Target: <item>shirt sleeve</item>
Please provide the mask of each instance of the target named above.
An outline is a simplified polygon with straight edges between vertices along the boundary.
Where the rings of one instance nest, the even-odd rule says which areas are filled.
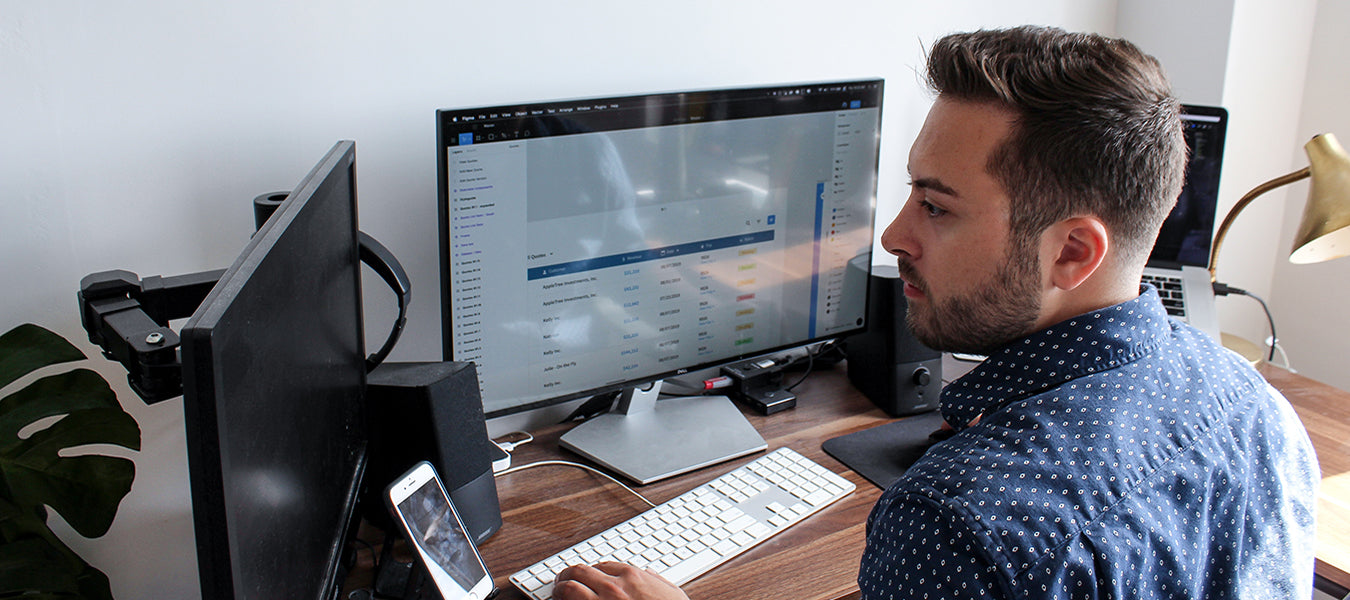
[[[860,566],[859,585],[862,597],[867,600],[1004,598],[1011,596],[1011,591],[975,534],[971,531],[962,515],[919,493],[910,492],[893,494],[888,492],[878,503],[868,520],[866,549]]]

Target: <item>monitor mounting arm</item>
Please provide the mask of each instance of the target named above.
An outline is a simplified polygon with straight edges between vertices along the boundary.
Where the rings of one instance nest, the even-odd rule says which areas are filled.
[[[142,278],[127,270],[112,270],[89,274],[82,279],[78,296],[82,324],[90,341],[100,347],[105,357],[120,362],[127,371],[130,388],[149,405],[183,394],[180,336],[169,328],[169,321],[191,317],[227,270],[219,269],[171,277],[154,276]],[[398,314],[391,332],[383,345],[366,359],[367,371],[373,370],[388,356],[406,325],[408,306],[411,300],[409,277],[391,251],[364,232],[356,231],[360,262],[372,268],[396,293],[398,304]],[[288,196],[290,192],[272,192],[254,198],[255,226],[260,230]]]
[[[122,364],[127,369],[130,386],[148,405],[182,395],[182,374],[179,336],[168,327],[170,320],[190,317],[225,272],[220,269],[172,277],[151,276],[142,279],[130,271],[116,270],[93,273],[82,278],[78,296],[82,324],[91,343],[98,345],[106,357]]]

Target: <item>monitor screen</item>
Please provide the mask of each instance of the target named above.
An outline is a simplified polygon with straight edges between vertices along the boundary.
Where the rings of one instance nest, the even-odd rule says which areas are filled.
[[[1226,135],[1227,111],[1220,107],[1183,105],[1181,115],[1184,134],[1189,153],[1185,183],[1176,204],[1162,226],[1149,260],[1150,265],[1168,267],[1196,266],[1206,267],[1209,259],[1218,201],[1218,191]]]
[[[354,143],[341,142],[311,171],[256,234],[182,330],[185,421],[199,571],[204,600],[245,598],[312,599],[336,597],[341,583],[340,557],[346,543],[366,459],[364,388],[366,375],[360,293]]]
[[[858,331],[864,327],[867,276],[872,244],[883,81],[852,81],[595,98],[437,111],[445,358],[477,363],[485,412],[491,417],[634,385]]]

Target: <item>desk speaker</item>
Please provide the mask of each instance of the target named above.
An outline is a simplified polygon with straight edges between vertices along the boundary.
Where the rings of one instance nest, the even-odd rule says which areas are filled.
[[[385,362],[368,374],[367,396],[371,423],[370,462],[368,468],[368,517],[385,505],[378,495],[388,485],[419,461],[427,460],[436,468],[471,537],[480,544],[499,528],[502,522],[492,466],[492,445],[487,433],[475,364],[466,362]]]
[[[870,277],[867,314],[868,324],[865,332],[847,338],[844,343],[847,356],[847,374],[853,385],[886,413],[897,417],[937,409],[942,383],[941,353],[925,346],[912,336],[905,322],[907,304],[903,292],[903,284],[894,265],[872,265]]]

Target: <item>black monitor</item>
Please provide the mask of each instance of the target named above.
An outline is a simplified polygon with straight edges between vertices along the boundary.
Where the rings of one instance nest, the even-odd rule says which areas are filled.
[[[493,417],[617,390],[630,390],[662,379],[862,331],[873,235],[883,81],[874,79],[791,85],[605,97],[437,111],[445,358],[477,363],[485,413]],[[726,399],[691,398],[630,403],[626,417],[610,415],[570,430],[562,444],[642,483],[764,448],[764,442]]]
[[[337,597],[341,586],[341,556],[348,540],[365,464],[367,440],[364,397],[366,379],[358,250],[354,143],[341,141],[322,159],[259,230],[182,330],[184,408],[198,564],[204,600],[247,598],[324,599]]]

